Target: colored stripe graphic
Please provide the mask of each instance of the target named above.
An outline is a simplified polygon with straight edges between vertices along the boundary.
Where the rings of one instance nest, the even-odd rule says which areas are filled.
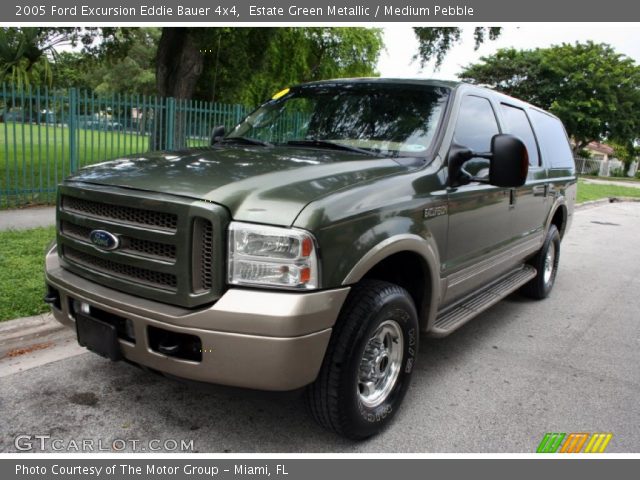
[[[573,433],[569,434],[560,451],[560,453],[579,453],[581,450],[584,444],[589,437],[589,433]]]
[[[572,433],[568,434],[564,433],[555,433],[551,432],[545,434],[536,451],[538,453],[604,453],[613,435],[612,433]],[[582,449],[586,442],[586,448]]]
[[[546,433],[539,445],[536,452],[539,453],[555,453],[559,447],[566,435],[565,433]]]
[[[603,453],[608,445],[612,437],[612,433],[595,433],[591,438],[584,451],[584,453]]]

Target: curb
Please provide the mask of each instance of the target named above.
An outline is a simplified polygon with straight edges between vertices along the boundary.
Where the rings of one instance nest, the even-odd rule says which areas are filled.
[[[630,202],[640,202],[640,198],[632,197],[609,197],[606,198],[590,201],[580,203],[575,205],[574,209],[578,210],[591,207],[595,207],[611,203]]]
[[[601,199],[590,201],[583,202],[575,205],[575,210],[578,210],[586,208],[598,206],[603,205],[610,203],[610,199],[608,198],[604,198],[606,199]]]
[[[4,358],[8,352],[17,347],[23,347],[32,345],[38,341],[56,332],[67,329],[67,327],[56,321],[51,313],[47,313],[34,316],[0,322],[0,359]]]

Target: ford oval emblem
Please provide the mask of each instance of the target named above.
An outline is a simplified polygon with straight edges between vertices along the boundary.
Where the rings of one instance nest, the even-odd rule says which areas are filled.
[[[117,249],[120,243],[119,238],[115,235],[107,231],[103,230],[94,230],[90,232],[89,237],[92,244],[101,249],[106,250],[112,250]]]

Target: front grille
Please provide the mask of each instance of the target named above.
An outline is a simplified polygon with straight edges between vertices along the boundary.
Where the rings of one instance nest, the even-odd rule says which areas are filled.
[[[63,255],[74,263],[82,265],[104,274],[110,274],[125,279],[144,283],[154,287],[170,290],[175,290],[177,285],[177,280],[175,275],[158,272],[123,264],[78,251],[65,245],[63,248]]]
[[[64,195],[62,198],[62,206],[63,210],[75,213],[79,213],[89,217],[113,220],[127,224],[143,226],[149,226],[168,231],[175,231],[177,228],[177,215],[164,212],[149,210],[98,202]]]
[[[170,261],[175,261],[176,257],[176,246],[171,244],[161,243],[122,235],[120,239],[122,245],[119,250],[125,252],[139,255],[150,258],[155,258]],[[65,235],[79,240],[88,244],[90,243],[90,233],[95,229],[71,223],[64,220],[61,224],[61,233]]]
[[[213,204],[159,194],[124,190],[114,187],[98,187],[82,184],[78,185],[61,185],[58,209],[58,246],[64,267],[93,282],[138,296],[185,307],[194,307],[215,301],[222,293],[224,278],[222,239],[229,217],[223,207]],[[104,230],[118,238],[119,244],[115,249],[105,250],[91,243],[92,230]]]
[[[164,244],[156,242],[133,238],[124,237],[125,241],[123,250],[138,253],[145,256],[169,259],[175,259],[176,255],[176,246],[174,245]]]

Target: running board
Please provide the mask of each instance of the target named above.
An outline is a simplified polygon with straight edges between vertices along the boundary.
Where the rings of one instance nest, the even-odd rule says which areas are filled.
[[[523,265],[522,267],[508,274],[478,293],[464,299],[458,303],[439,312],[435,322],[429,334],[436,337],[443,337],[448,335],[482,312],[498,302],[516,290],[536,276],[536,269],[529,265]]]

